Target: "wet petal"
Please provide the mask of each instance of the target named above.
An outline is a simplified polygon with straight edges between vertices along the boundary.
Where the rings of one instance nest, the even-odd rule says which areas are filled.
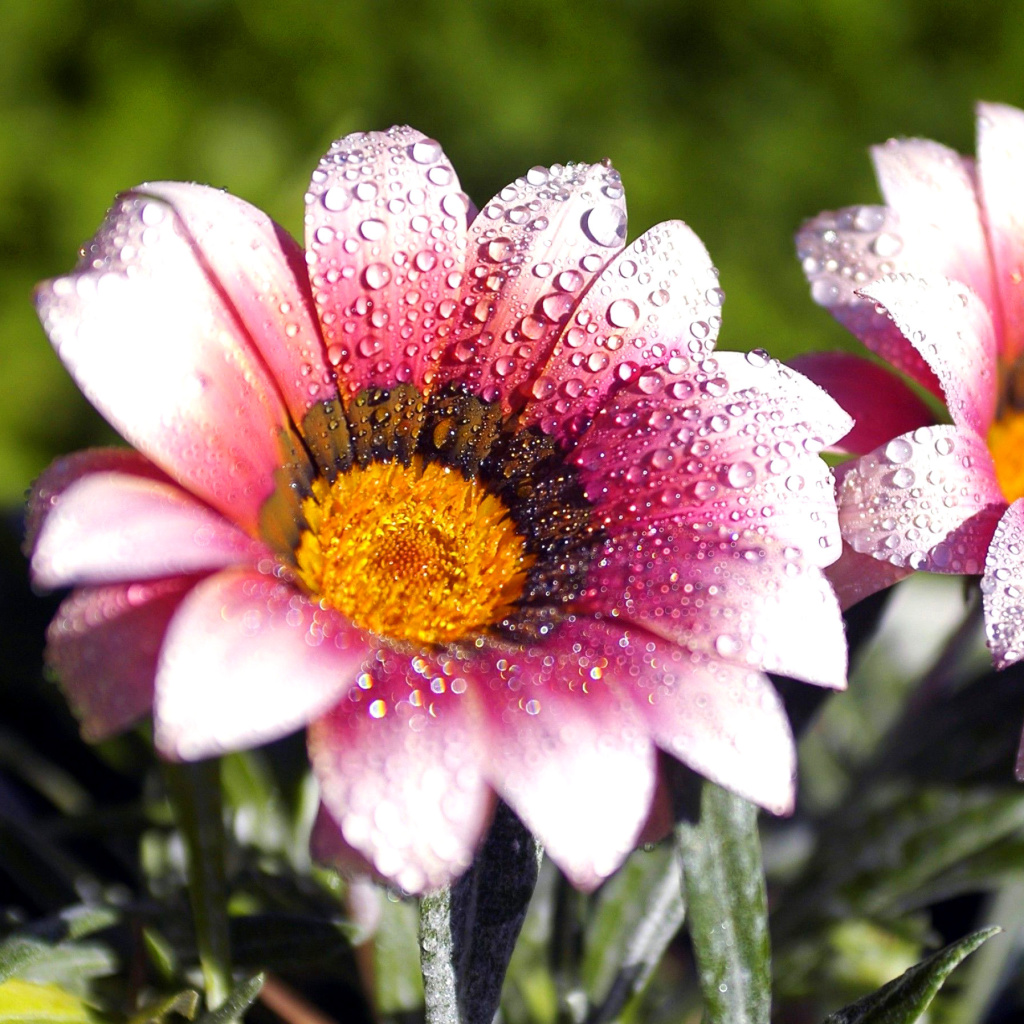
[[[335,703],[354,682],[371,651],[371,639],[337,613],[314,604],[289,585],[251,570],[225,570],[199,584],[180,608],[167,633],[158,668],[154,714],[156,747],[167,757],[192,760],[259,744],[285,735],[301,727]]]
[[[956,282],[944,279],[927,280],[905,275],[881,279],[862,291],[865,297],[885,308],[899,329],[921,354],[938,379],[954,422],[984,436],[994,417],[997,390],[995,329],[989,311],[975,294]]]
[[[376,873],[372,863],[345,840],[341,827],[322,802],[318,807],[309,842],[310,854],[314,861],[327,865],[347,875],[375,875]]]
[[[465,666],[470,685],[479,691],[487,719],[488,759],[486,770],[493,785],[545,847],[546,851],[578,887],[591,889],[618,867],[634,846],[646,819],[655,787],[656,767],[653,747],[630,706],[630,697],[618,687],[635,685],[629,673],[631,661],[620,654],[620,629],[591,620],[563,622],[555,636],[541,646],[513,652],[487,649]]]
[[[1008,363],[1013,362],[1024,348],[1024,214],[1024,191],[1020,188],[1024,173],[1024,112],[1006,105],[983,103],[978,106],[977,171],[989,235],[996,287],[1001,304],[1003,331],[1000,354]]]
[[[250,339],[270,369],[296,424],[301,424],[306,411],[317,401],[333,398],[337,392],[316,317],[303,250],[288,233],[257,208],[225,192],[201,185],[176,182],[154,182],[140,186],[139,191],[166,201],[184,227],[195,250],[226,295]]]
[[[454,299],[464,271],[468,201],[449,162],[438,143],[409,127],[394,127],[385,132],[355,133],[335,142],[314,172],[306,199],[305,230],[309,273],[331,364],[336,368],[342,385],[351,395],[372,384],[387,388],[402,382],[422,386],[430,364],[449,331],[457,308]]]
[[[483,778],[482,766],[488,755],[469,706],[474,702],[454,660],[427,656],[416,658],[382,651],[355,688],[309,730],[309,754],[326,806],[339,824],[345,841],[366,856],[379,872],[413,893],[444,885],[467,868],[493,812],[494,794]],[[441,662],[446,660],[454,671],[446,673]]]
[[[912,245],[914,263],[907,266],[915,273],[923,274],[916,254],[928,252],[930,266],[935,266],[941,275],[965,284],[976,293],[987,308],[992,309],[996,299],[986,237],[970,163],[954,151],[936,142],[922,139],[894,139],[871,150],[880,188],[888,206],[895,210],[899,218],[901,237]]]
[[[845,543],[840,558],[825,569],[825,574],[831,584],[844,611],[858,602],[912,574],[913,570],[864,554],[859,553]]]
[[[581,469],[581,482],[607,530],[615,535],[656,519],[671,517],[690,522],[721,523],[737,528],[759,528],[810,553],[821,565],[838,558],[839,540],[831,475],[816,453],[849,429],[849,418],[820,388],[760,353],[725,353],[704,362],[701,375],[674,376],[659,370],[646,371],[614,394],[582,437],[571,458]],[[732,388],[732,376],[744,387]],[[749,386],[763,379],[764,387]]]
[[[609,164],[569,164],[548,168],[536,167],[503,189],[483,208],[470,227],[469,249],[459,316],[440,379],[458,381],[488,401],[499,399],[505,412],[520,408],[527,396],[527,390],[580,297],[607,262],[623,248],[626,232],[625,195],[618,175]]]
[[[806,353],[791,360],[789,365],[828,392],[854,421],[854,427],[839,441],[831,445],[831,450],[862,455],[893,437],[934,423],[935,417],[921,398],[893,373],[875,363],[852,354],[836,351]]]
[[[109,447],[83,450],[57,459],[33,482],[27,503],[24,551],[30,556],[40,529],[49,514],[58,503],[62,494],[79,479],[98,472],[126,473],[136,477],[167,483],[172,481],[156,465],[132,449]]]
[[[167,626],[177,607],[196,581],[194,577],[80,589],[72,593],[61,605],[47,632],[47,662],[56,674],[87,742],[99,742],[124,730],[147,714],[152,706],[157,659]]]
[[[984,573],[981,585],[987,638],[996,668],[1001,669],[1024,659],[1024,499],[1018,499],[1005,512],[997,525],[985,560]]]
[[[259,507],[273,488],[273,471],[281,462],[278,434],[289,421],[274,383],[254,354],[236,316],[202,264],[185,228],[169,204],[134,191],[120,198],[72,274],[40,285],[36,299],[42,323],[59,355],[87,397],[126,439],[182,484],[248,530],[256,532]]]
[[[951,426],[933,426],[902,435],[846,466],[838,488],[840,526],[844,540],[860,553],[918,570],[973,575],[981,572],[989,542],[1006,504],[995,477],[993,463],[982,438]]]
[[[614,386],[636,379],[643,368],[667,364],[675,375],[690,372],[712,351],[719,328],[724,298],[713,263],[696,234],[681,221],[670,221],[654,227],[634,242],[603,271],[567,322],[542,373],[532,384],[530,406],[524,411],[524,421],[567,440],[575,438],[590,421]]]
[[[916,245],[914,236],[906,239],[896,212],[880,206],[856,206],[824,213],[804,223],[796,237],[798,259],[810,284],[812,298],[881,358],[919,383],[937,396],[943,397],[939,383],[921,356],[886,315],[859,291],[891,273],[913,269],[915,273],[929,272],[940,277],[943,270],[933,264],[934,249]]]
[[[843,689],[846,682],[846,643],[840,609],[822,570],[802,557],[798,550],[750,533],[739,535],[724,528],[698,530],[685,524],[662,520],[641,532],[619,536],[608,543],[599,562],[591,569],[582,605],[586,611],[615,616],[683,646],[729,662],[790,676],[820,685]]]
[[[174,576],[221,568],[231,564],[254,563],[271,552],[172,483],[121,472],[94,472],[75,481],[49,503],[49,511],[40,526],[31,561],[33,584],[49,588]]]
[[[766,677],[749,669],[704,657],[663,641],[657,641],[642,631],[630,631],[628,649],[640,662],[632,694],[634,705],[657,745],[712,781],[777,814],[792,813],[795,793],[796,755],[790,727],[782,703]]]

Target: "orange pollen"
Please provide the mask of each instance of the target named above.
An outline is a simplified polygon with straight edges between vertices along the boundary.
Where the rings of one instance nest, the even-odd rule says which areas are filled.
[[[524,587],[533,556],[526,553],[524,538],[517,532],[504,504],[475,480],[467,480],[459,471],[416,457],[408,467],[398,463],[374,463],[342,473],[331,484],[323,478],[316,479],[302,509],[309,527],[302,532],[296,554],[299,576],[308,591],[326,605],[340,611],[360,627],[389,638],[431,644],[451,643],[499,622],[510,614]]]
[[[1024,413],[1009,408],[992,425],[988,433],[987,443],[994,462],[997,479],[1008,503],[1024,496]]]

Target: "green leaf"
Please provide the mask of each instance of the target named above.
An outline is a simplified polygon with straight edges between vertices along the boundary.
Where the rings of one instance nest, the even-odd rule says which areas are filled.
[[[419,1010],[424,1004],[423,984],[420,967],[420,953],[418,941],[419,917],[415,903],[410,900],[401,900],[389,893],[381,902],[381,918],[373,939],[374,985],[374,1000],[377,1011],[382,1015],[398,1015]]]
[[[93,976],[110,972],[116,965],[111,954],[103,947],[94,945],[78,946],[62,941],[66,939],[80,939],[112,925],[119,919],[119,912],[109,907],[79,905],[68,908],[59,914],[36,923],[10,936],[0,944],[0,984],[16,976],[22,976],[31,970],[39,976],[34,979],[39,981],[60,980],[62,973],[90,972]]]
[[[827,1017],[823,1024],[913,1024],[925,1012],[946,979],[962,960],[993,935],[1001,930],[997,927],[990,927],[976,932],[944,948],[913,967],[875,992]]]
[[[0,985],[0,1024],[96,1024],[100,1019],[82,999],[54,985],[43,985],[12,979]]]
[[[637,850],[600,891],[586,933],[582,978],[590,1000],[597,1008],[588,1018],[589,1024],[596,1024],[616,1018],[631,997],[643,988],[684,918],[685,906],[682,895],[682,873],[677,850],[664,843],[653,850]]]
[[[241,1018],[245,1011],[254,1003],[262,988],[264,980],[264,975],[259,973],[244,980],[230,991],[224,1000],[218,1007],[199,1018],[196,1024],[231,1024]]]
[[[423,898],[421,902],[421,959],[428,1024],[490,1024],[498,1008],[502,983],[538,877],[539,851],[535,841],[510,808],[499,802],[491,828],[470,869],[451,886]]]
[[[190,1021],[194,1019],[199,1005],[199,994],[195,990],[187,989],[149,1004],[130,1018],[127,1024],[163,1024],[164,1020],[172,1013],[186,1018]]]
[[[757,826],[757,811],[751,804],[710,783],[703,784],[699,825],[678,825],[675,837],[683,860],[685,897],[689,915],[689,930],[698,966],[707,1022],[711,1024],[768,1024],[771,1005],[771,970],[766,893]]]

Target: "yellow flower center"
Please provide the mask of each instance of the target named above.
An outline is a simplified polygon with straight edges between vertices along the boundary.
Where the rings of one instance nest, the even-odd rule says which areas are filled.
[[[988,433],[987,443],[994,462],[997,479],[1008,503],[1024,496],[1024,413],[1008,407],[993,423]]]
[[[450,643],[503,620],[521,594],[534,556],[528,554],[504,504],[474,479],[467,480],[459,471],[415,457],[408,466],[395,462],[376,462],[338,474],[333,483],[318,477],[301,508],[309,527],[302,532],[295,555],[300,579],[312,594],[365,629],[390,638],[432,644]]]

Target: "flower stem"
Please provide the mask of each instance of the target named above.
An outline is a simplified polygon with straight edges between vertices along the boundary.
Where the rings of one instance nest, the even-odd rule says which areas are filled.
[[[224,825],[219,759],[187,763],[164,763],[164,777],[177,824],[185,842],[189,891],[200,963],[203,972],[207,1007],[214,1010],[225,1001],[232,985],[228,928]]]

